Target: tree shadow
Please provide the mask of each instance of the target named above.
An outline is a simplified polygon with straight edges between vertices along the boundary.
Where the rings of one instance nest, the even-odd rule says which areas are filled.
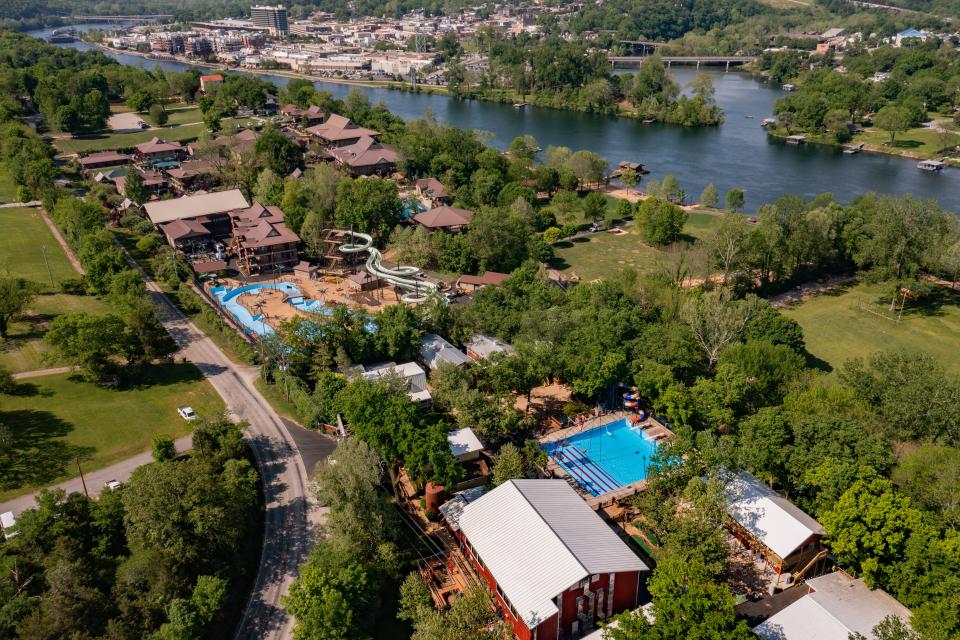
[[[556,270],[561,271],[568,269],[571,265],[563,258],[558,256],[554,256],[548,263],[550,267]]]
[[[34,384],[27,382],[18,382],[8,395],[16,397],[36,397],[34,396],[49,397],[54,393],[48,389],[41,389]]]
[[[897,140],[891,145],[887,145],[895,148],[904,149],[913,149],[921,147],[923,143],[921,141],[911,140]]]
[[[202,381],[203,375],[199,369],[191,363],[173,362],[163,363],[148,365],[138,370],[133,371],[130,376],[124,379],[118,389],[121,390],[144,389],[156,386],[163,386]]]
[[[95,453],[95,448],[74,446],[63,439],[74,427],[51,412],[32,410],[17,410],[0,413],[0,422],[10,430],[9,444],[0,456],[0,485],[4,490],[47,484],[62,476],[68,466],[76,457]]]
[[[833,366],[829,363],[822,359],[805,350],[803,356],[805,360],[807,368],[816,369],[828,373],[833,372]]]

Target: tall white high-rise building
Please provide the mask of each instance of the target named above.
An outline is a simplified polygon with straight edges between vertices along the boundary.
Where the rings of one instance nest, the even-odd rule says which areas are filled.
[[[263,6],[258,5],[251,7],[251,20],[256,25],[268,29],[271,34],[284,36],[288,34],[288,21],[287,10],[283,5],[271,6],[267,5]]]

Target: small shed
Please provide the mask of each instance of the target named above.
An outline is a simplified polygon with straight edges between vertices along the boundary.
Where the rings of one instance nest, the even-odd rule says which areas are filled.
[[[359,291],[370,291],[379,288],[380,284],[380,280],[365,270],[359,270],[346,275],[345,278],[349,286]]]
[[[297,277],[303,277],[309,279],[316,279],[319,267],[313,265],[306,261],[299,261],[293,268],[294,275]]]
[[[486,359],[496,353],[506,352],[507,353],[514,353],[514,348],[510,345],[493,337],[478,333],[473,335],[465,344],[467,355],[474,360]]]
[[[465,462],[478,459],[480,456],[480,452],[484,450],[484,445],[472,429],[468,427],[457,430],[450,431],[447,437],[451,453],[459,462]]]
[[[468,275],[462,275],[456,282],[457,287],[468,292],[473,292],[487,286],[496,286],[500,284],[509,277],[510,274],[488,271],[483,274],[478,276]]]

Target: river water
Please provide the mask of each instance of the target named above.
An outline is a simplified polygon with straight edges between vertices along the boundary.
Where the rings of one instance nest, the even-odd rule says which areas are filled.
[[[947,209],[960,212],[960,170],[946,169],[938,173],[924,172],[916,168],[916,160],[866,153],[849,156],[834,148],[817,145],[794,146],[768,137],[760,125],[762,119],[771,116],[775,100],[785,94],[777,87],[759,82],[748,74],[713,70],[717,102],[727,116],[723,125],[712,128],[687,128],[660,124],[646,125],[633,119],[530,107],[518,110],[508,105],[375,88],[361,88],[373,102],[381,101],[393,112],[406,119],[418,118],[429,110],[441,121],[458,127],[489,132],[489,143],[504,149],[516,135],[532,135],[541,147],[564,145],[574,150],[588,149],[603,155],[614,166],[624,159],[644,163],[652,172],[648,179],[673,174],[694,201],[707,183],[713,182],[721,195],[733,187],[744,189],[748,211],[788,193],[811,197],[829,191],[843,202],[870,191],[935,198]],[[179,62],[151,60],[137,56],[107,53],[122,63],[179,72],[189,67]],[[677,82],[684,86],[699,73],[692,67],[675,67],[670,71]],[[317,87],[344,98],[352,86],[317,82]],[[289,81],[285,76],[263,76],[281,87]],[[91,46],[79,42],[62,45],[87,50]],[[53,29],[30,32],[34,37],[46,37]]]

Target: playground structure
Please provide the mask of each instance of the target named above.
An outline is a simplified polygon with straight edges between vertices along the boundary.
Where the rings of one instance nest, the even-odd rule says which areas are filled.
[[[435,296],[442,300],[447,300],[440,293],[437,285],[421,278],[421,269],[411,266],[398,266],[394,268],[383,267],[381,252],[373,246],[373,237],[367,234],[352,231],[338,230],[343,242],[338,248],[339,252],[349,255],[367,252],[365,267],[368,273],[395,286],[403,292],[400,296],[401,301],[408,304],[418,304],[426,301]]]

